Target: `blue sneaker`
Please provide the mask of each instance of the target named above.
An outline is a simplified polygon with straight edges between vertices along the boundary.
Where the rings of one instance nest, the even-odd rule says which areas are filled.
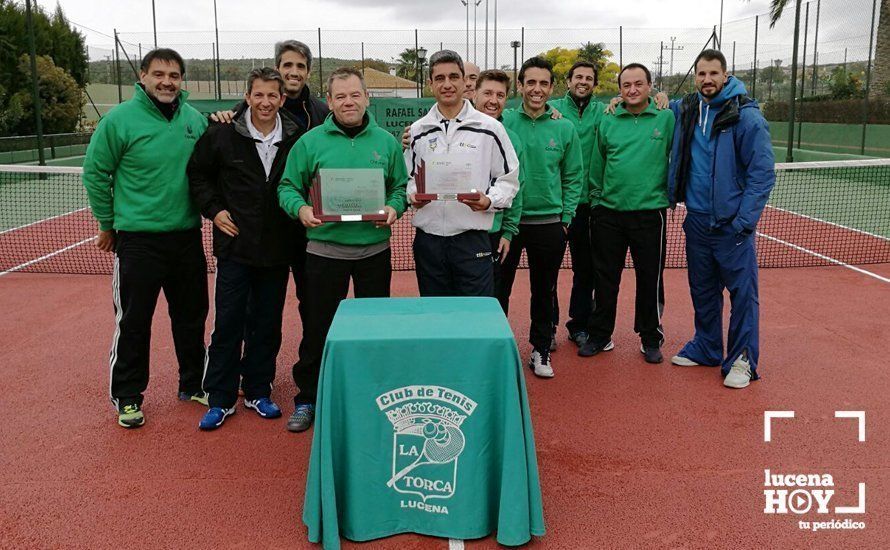
[[[279,407],[269,398],[264,397],[256,400],[244,400],[244,407],[255,410],[261,417],[271,419],[280,417],[282,413]]]
[[[311,425],[314,419],[314,405],[304,403],[296,406],[295,410],[288,420],[287,425],[287,429],[292,432],[301,432],[307,430]]]
[[[224,423],[226,417],[235,413],[235,407],[229,408],[211,407],[204,415],[199,424],[199,429],[207,431],[216,429]]]

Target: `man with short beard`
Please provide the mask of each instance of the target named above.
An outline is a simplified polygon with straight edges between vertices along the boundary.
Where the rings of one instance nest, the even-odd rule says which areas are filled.
[[[671,104],[676,120],[668,183],[668,199],[672,205],[685,201],[686,217],[684,224],[689,283],[694,310],[695,335],[671,360],[677,366],[720,365],[726,387],[742,389],[758,378],[759,342],[759,310],[757,264],[755,245],[756,227],[775,182],[774,159],[768,126],[755,100],[748,97],[742,81],[726,73],[726,58],[718,50],[703,50],[694,64],[697,92]],[[731,308],[726,350],[724,355],[722,324],[724,287],[730,291]]]
[[[110,396],[118,414],[118,424],[128,429],[144,425],[143,394],[148,385],[152,317],[162,288],[167,301],[179,371],[179,399],[208,403],[202,385],[205,352],[204,329],[208,309],[207,268],[202,243],[200,214],[189,194],[186,166],[195,145],[207,127],[207,119],[186,102],[188,94],[180,89],[185,69],[182,57],[174,50],[163,48],[150,51],[142,60],[140,76],[133,98],[114,108],[99,123],[85,155],[83,178],[92,212],[100,224],[96,246],[106,252],[114,252],[113,296],[116,328],[110,356]]]

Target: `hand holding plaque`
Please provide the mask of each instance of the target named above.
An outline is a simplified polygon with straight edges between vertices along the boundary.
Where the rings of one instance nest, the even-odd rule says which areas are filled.
[[[418,201],[447,200],[479,200],[481,193],[474,186],[472,158],[468,155],[442,154],[421,161],[415,176],[417,191],[414,198]]]
[[[338,222],[361,221],[387,221],[387,214],[385,210],[385,186],[383,170],[379,169],[320,169],[313,178],[309,191],[309,197],[312,204],[315,217],[324,222],[333,221]]]

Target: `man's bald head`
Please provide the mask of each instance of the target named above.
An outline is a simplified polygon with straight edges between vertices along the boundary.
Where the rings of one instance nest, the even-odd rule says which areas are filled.
[[[480,73],[480,68],[475,63],[469,62],[464,63],[465,71],[465,87],[463,93],[463,98],[473,101],[475,95],[476,83]]]

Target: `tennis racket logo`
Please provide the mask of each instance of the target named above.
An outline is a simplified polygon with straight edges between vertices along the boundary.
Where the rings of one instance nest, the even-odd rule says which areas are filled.
[[[393,452],[392,469],[384,485],[400,493],[417,495],[424,504],[429,499],[446,499],[452,497],[456,488],[459,458],[468,444],[461,425],[476,408],[475,402],[459,392],[438,386],[408,386],[385,393],[377,398],[378,406],[393,426]],[[403,507],[417,507],[403,503]]]

